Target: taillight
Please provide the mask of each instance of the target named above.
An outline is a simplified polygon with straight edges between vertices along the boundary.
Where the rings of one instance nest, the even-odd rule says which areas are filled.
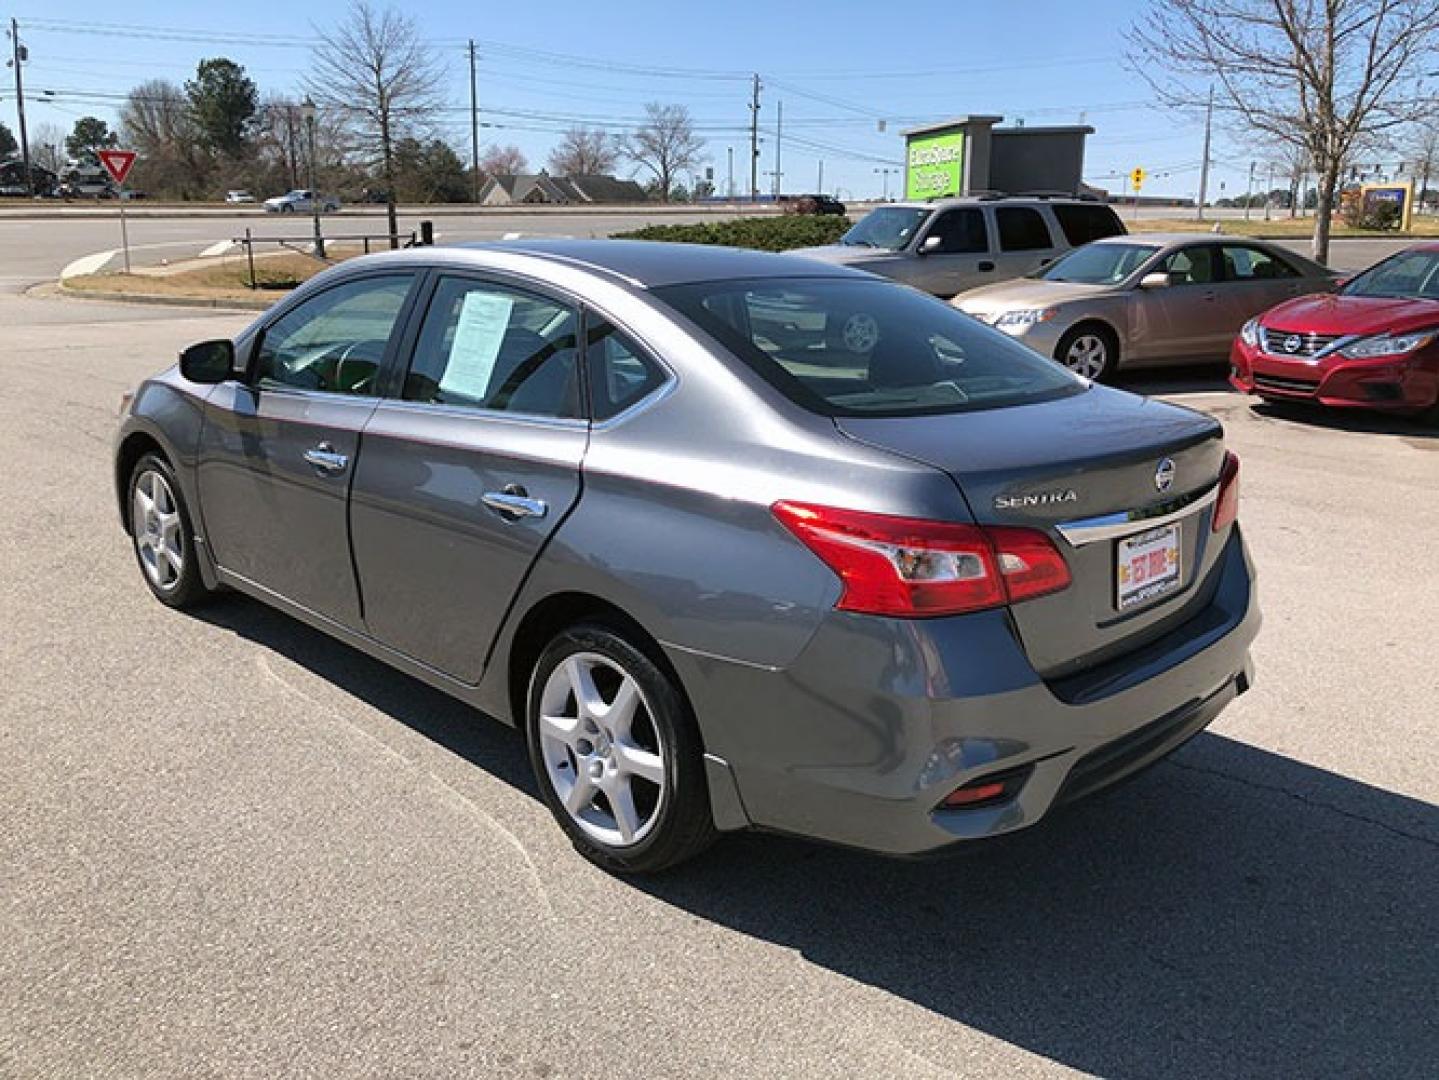
[[[1235,453],[1227,451],[1220,471],[1219,490],[1212,518],[1212,531],[1218,532],[1234,523],[1237,519],[1239,504],[1239,483],[1240,461]]]
[[[772,505],[774,515],[840,577],[844,588],[836,608],[847,611],[905,617],[948,615],[996,607],[1063,589],[1071,582],[1068,565],[1045,533],[1032,529],[965,525],[782,501]]]

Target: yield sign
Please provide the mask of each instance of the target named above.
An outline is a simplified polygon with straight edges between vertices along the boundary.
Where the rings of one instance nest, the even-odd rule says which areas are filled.
[[[99,150],[97,154],[101,164],[117,184],[123,185],[137,158],[137,152],[130,150],[112,150]]]

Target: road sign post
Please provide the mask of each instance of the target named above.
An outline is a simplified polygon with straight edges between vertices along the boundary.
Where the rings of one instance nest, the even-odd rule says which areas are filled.
[[[130,150],[112,150],[100,150],[97,155],[102,166],[118,187],[119,212],[121,228],[125,271],[128,275],[131,271],[127,224],[125,213],[125,194],[124,185],[137,157],[137,152]]]

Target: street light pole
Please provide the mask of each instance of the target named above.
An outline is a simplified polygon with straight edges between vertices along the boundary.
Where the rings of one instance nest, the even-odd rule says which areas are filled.
[[[315,173],[316,141],[315,137],[316,107],[312,99],[307,96],[301,106],[302,115],[308,130],[309,151],[308,160],[308,181],[312,214],[314,253],[316,257],[322,259],[326,257],[324,242],[321,229],[319,195],[315,185]]]
[[[13,46],[11,63],[14,67],[19,140],[21,149],[27,197],[35,196],[31,159],[26,120],[22,68],[23,63],[28,59],[28,50],[22,43],[19,35],[18,20],[12,17],[10,34]]]

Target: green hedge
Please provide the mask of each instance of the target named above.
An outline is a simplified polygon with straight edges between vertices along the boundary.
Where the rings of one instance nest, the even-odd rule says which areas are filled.
[[[676,224],[654,225],[615,235],[623,239],[692,243],[747,248],[776,252],[802,247],[832,244],[851,226],[850,220],[841,216],[785,216],[740,218],[694,224]]]

